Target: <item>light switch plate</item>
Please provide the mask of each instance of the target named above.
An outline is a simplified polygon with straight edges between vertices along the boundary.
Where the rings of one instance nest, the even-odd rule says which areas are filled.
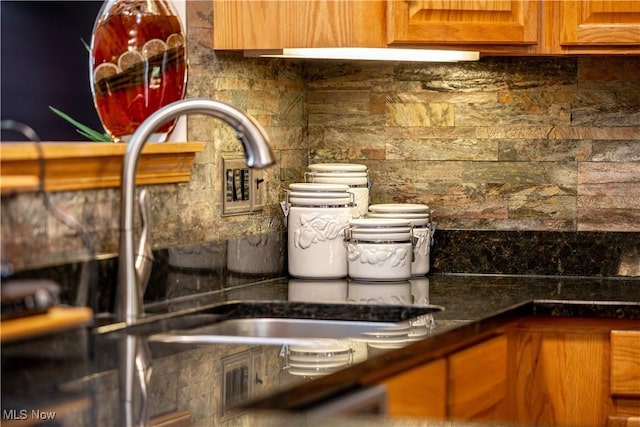
[[[236,215],[253,213],[262,210],[264,206],[264,200],[266,196],[266,188],[263,171],[249,168],[248,167],[244,158],[236,156],[222,156],[222,165],[223,215]]]

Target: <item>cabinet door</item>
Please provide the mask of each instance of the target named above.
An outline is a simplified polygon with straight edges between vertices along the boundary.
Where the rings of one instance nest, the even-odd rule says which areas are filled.
[[[214,49],[246,50],[275,49],[305,47],[342,47],[351,46],[384,47],[384,19],[385,7],[384,0],[214,0],[213,5],[213,15]]]
[[[534,44],[538,43],[539,9],[538,0],[388,0],[388,43],[473,44]]]
[[[640,1],[636,0],[566,0],[560,2],[560,44],[568,46],[640,46]]]
[[[609,350],[609,330],[599,324],[597,319],[560,320],[552,319],[534,319],[529,322],[523,322],[512,330],[510,338],[510,380],[508,398],[511,421],[519,424],[534,425],[569,425],[589,427],[599,427],[607,424],[608,417],[614,410],[612,399],[609,395]]]
[[[390,417],[421,417],[435,419],[444,419],[446,415],[446,359],[439,359],[397,375],[384,381],[383,385],[387,388],[387,412]]]
[[[612,330],[610,336],[610,387],[615,405],[615,414],[609,417],[608,427],[640,427],[640,330]]]
[[[640,330],[632,331],[613,330],[610,335],[611,347],[611,393],[616,395],[640,397]]]
[[[507,362],[507,335],[502,335],[453,354],[449,359],[448,390],[448,416],[454,419],[478,421],[506,421]]]

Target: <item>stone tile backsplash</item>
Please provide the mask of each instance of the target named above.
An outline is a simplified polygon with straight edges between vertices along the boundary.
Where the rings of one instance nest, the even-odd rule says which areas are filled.
[[[306,165],[316,162],[355,162],[368,164],[372,184],[372,203],[399,202],[425,203],[431,206],[439,229],[514,231],[640,232],[640,57],[487,57],[476,63],[437,64],[267,60],[243,57],[242,53],[212,51],[212,4],[205,1],[188,1],[189,97],[210,97],[232,103],[257,118],[271,136],[278,164],[266,171],[267,203],[264,212],[255,215],[226,217],[221,216],[221,155],[242,152],[232,130],[218,120],[192,115],[188,122],[188,139],[205,142],[205,150],[197,156],[191,182],[184,184],[151,186],[150,239],[155,249],[285,230],[279,205],[285,185],[302,180]],[[73,215],[86,230],[88,239],[58,221],[45,208],[39,195],[2,196],[2,262],[20,270],[89,259],[88,243],[101,257],[116,254],[118,245],[119,191],[110,190],[53,193],[52,202],[60,209]]]

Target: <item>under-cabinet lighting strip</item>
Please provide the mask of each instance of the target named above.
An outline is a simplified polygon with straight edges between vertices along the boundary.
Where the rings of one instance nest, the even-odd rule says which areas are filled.
[[[479,52],[473,51],[440,50],[424,49],[380,48],[285,48],[280,50],[249,51],[245,51],[246,56],[256,57],[277,58],[306,59],[326,59],[359,60],[398,61],[431,62],[442,62],[475,61],[479,60]]]

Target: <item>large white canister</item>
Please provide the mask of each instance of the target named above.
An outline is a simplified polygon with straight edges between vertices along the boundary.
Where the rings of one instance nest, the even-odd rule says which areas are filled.
[[[363,218],[352,220],[346,234],[348,257],[348,273],[350,278],[371,281],[390,281],[405,280],[411,278],[411,264],[413,260],[413,235],[411,227],[408,221],[388,219]]]
[[[353,195],[347,191],[348,185],[338,184],[296,183],[290,185],[283,207],[287,218],[288,238],[288,270],[290,275],[297,278],[316,279],[331,279],[346,278],[348,273],[346,245],[344,241],[344,232],[347,227],[352,216],[351,211],[353,204]]]
[[[370,192],[370,185],[367,166],[362,164],[346,163],[321,163],[309,165],[309,171],[305,175],[305,180],[313,183],[340,184],[345,184],[349,186],[349,192],[354,194],[354,202],[353,217],[356,218],[364,217],[368,211]]]

